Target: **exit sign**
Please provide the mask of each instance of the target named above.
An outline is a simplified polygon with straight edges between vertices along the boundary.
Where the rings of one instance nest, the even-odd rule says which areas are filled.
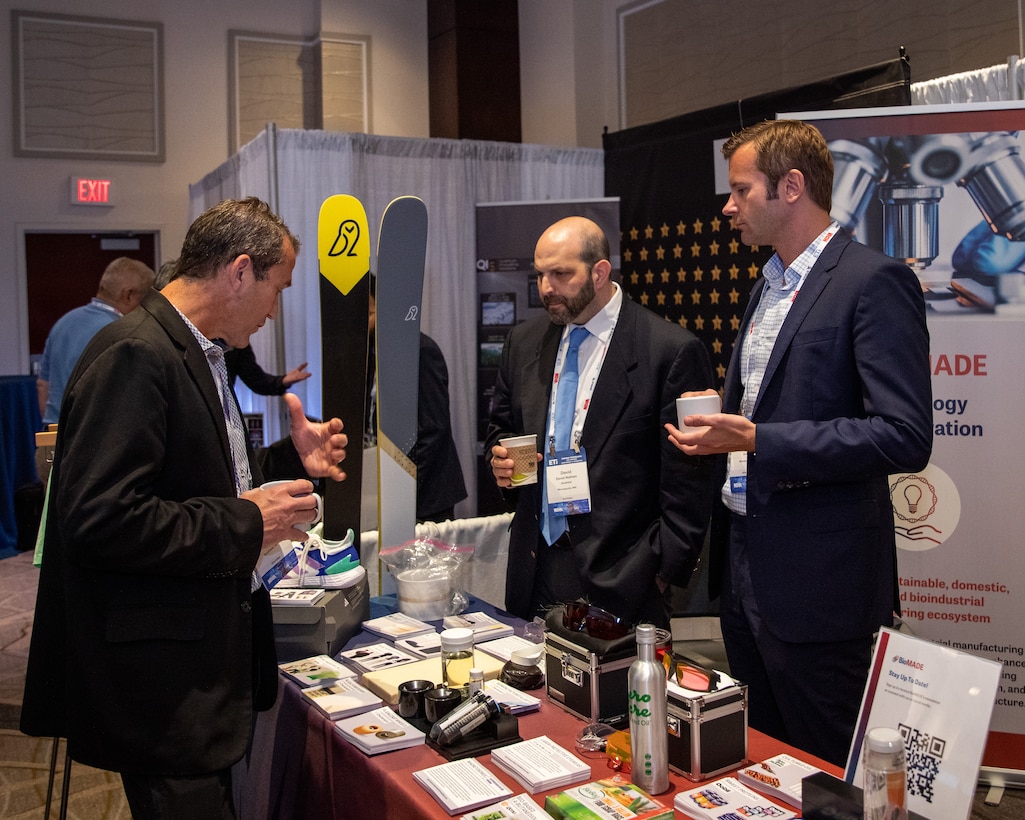
[[[113,190],[113,180],[109,178],[95,178],[71,177],[71,204],[109,206],[113,204],[112,194]]]

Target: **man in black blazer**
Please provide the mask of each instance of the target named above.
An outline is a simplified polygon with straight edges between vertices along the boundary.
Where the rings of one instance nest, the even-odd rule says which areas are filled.
[[[62,404],[21,724],[26,734],[67,737],[72,759],[121,773],[134,818],[232,817],[230,767],[246,754],[256,710],[270,707],[276,695],[277,677],[269,596],[253,573],[262,550],[305,535],[298,527],[316,516],[310,482],[303,478],[272,490],[260,490],[261,470],[249,449],[215,338],[239,348],[277,309],[282,290],[289,286],[300,242],[263,202],[226,200],[200,216],[188,231],[175,277],[161,292],[151,291],[136,311],[101,330],[85,350],[71,378]],[[341,480],[346,439],[338,419],[317,425],[306,421],[297,396],[286,396],[292,420],[290,448],[308,474]]]
[[[895,538],[888,474],[924,469],[931,455],[932,425],[928,333],[921,287],[910,268],[856,242],[830,219],[833,167],[828,147],[818,130],[799,121],[770,121],[749,127],[725,142],[731,194],[724,209],[745,243],[776,248],[752,294],[727,374],[722,414],[689,417],[684,431],[668,426],[671,440],[687,454],[729,453],[720,483],[722,502],[713,521],[710,584],[722,593],[721,622],[732,674],[749,684],[750,725],[842,766],[845,762],[867,677],[874,633],[898,611]]]
[[[710,383],[712,373],[706,349],[693,334],[629,300],[611,277],[608,240],[594,222],[573,216],[549,227],[536,244],[534,260],[539,292],[548,314],[515,327],[504,344],[485,449],[499,487],[510,488],[513,463],[499,439],[534,432],[545,455],[551,450],[552,396],[556,368],[563,363],[570,327],[584,326],[590,331],[580,350],[572,440],[585,454],[590,511],[566,516],[567,531],[551,546],[542,534],[540,517],[545,466],[539,453],[539,483],[514,489],[515,514],[511,529],[506,588],[506,609],[529,619],[554,603],[586,597],[590,602],[632,622],[645,620],[668,626],[668,586],[686,585],[701,551],[712,501],[711,464],[706,459],[681,455],[664,437],[661,426],[675,417],[675,399],[683,392]]]

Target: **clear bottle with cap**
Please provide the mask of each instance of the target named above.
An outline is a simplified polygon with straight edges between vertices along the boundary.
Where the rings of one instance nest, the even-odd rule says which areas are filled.
[[[445,685],[454,688],[460,689],[465,695],[468,689],[470,678],[470,671],[474,666],[473,633],[472,629],[459,627],[443,630],[440,635],[442,674],[442,679]]]
[[[476,667],[469,670],[469,688],[468,692],[470,697],[472,697],[479,692],[482,692],[484,687],[484,678],[483,671]]]
[[[906,762],[904,741],[899,732],[893,728],[877,727],[867,733],[863,748],[863,816],[865,820],[907,820],[906,798]]]
[[[650,795],[664,792],[669,789],[668,763],[667,688],[665,668],[655,658],[655,645],[658,640],[656,626],[649,624],[639,624],[636,629],[638,657],[628,669],[628,706],[631,752],[631,781]]]

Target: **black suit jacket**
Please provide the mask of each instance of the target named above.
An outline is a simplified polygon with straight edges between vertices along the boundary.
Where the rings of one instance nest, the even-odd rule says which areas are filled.
[[[683,391],[708,389],[714,382],[706,349],[694,335],[624,297],[622,308],[587,414],[580,445],[586,449],[592,512],[568,517],[569,533],[583,582],[590,601],[632,621],[642,617],[663,619],[655,574],[676,585],[686,585],[699,556],[712,505],[711,459],[685,456],[669,443],[663,423],[676,421],[675,400]],[[502,437],[537,432],[540,445],[545,439],[552,377],[563,328],[541,317],[513,328],[503,349],[485,451],[490,462],[491,447]],[[539,547],[540,484],[517,488],[507,571],[506,606],[509,611],[527,617],[536,568],[536,551]]]
[[[754,593],[761,617],[777,637],[794,642],[849,641],[892,623],[896,588],[895,536],[888,475],[925,468],[931,452],[932,422],[929,341],[923,296],[918,280],[907,266],[855,242],[842,230],[826,246],[799,291],[772,350],[752,419],[756,424],[756,452],[748,456],[747,551]],[[717,593],[728,544],[728,516],[721,505],[713,528],[711,578],[713,595]],[[743,354],[744,335],[740,334],[727,375],[723,412],[739,413],[742,391],[739,362]],[[742,327],[747,328],[765,283],[756,284]]]
[[[249,742],[255,689],[266,683],[276,692],[276,674],[268,596],[251,594],[251,575],[262,546],[262,517],[256,504],[236,497],[230,451],[218,392],[202,349],[170,303],[154,290],[136,311],[103,329],[90,343],[71,377],[63,404],[50,488],[51,494],[21,725],[27,734],[68,737],[71,757],[89,765],[122,772],[182,776],[224,769],[243,756]],[[253,462],[254,484],[262,478]]]

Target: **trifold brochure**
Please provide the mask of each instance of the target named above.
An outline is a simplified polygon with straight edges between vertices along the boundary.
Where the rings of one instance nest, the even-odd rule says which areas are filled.
[[[399,638],[395,640],[395,647],[419,658],[439,658],[441,653],[440,632],[429,632],[406,638]]]
[[[335,720],[368,711],[384,705],[381,698],[358,683],[355,678],[340,678],[328,684],[304,689],[301,692],[303,699],[317,708],[331,720]]]
[[[280,671],[302,688],[321,685],[340,678],[355,677],[356,672],[327,655],[318,655],[278,665]]]
[[[518,715],[538,711],[541,704],[540,699],[523,691],[517,689],[497,679],[484,682],[484,690],[487,694],[491,695],[503,711],[512,715]]]
[[[434,626],[400,612],[397,612],[364,621],[363,628],[367,631],[392,640],[409,637],[424,633],[436,631]]]
[[[434,797],[450,815],[468,811],[512,796],[513,792],[475,758],[469,757],[413,772],[413,778]]]
[[[545,810],[557,820],[606,820],[611,817],[617,820],[673,820],[673,807],[649,795],[620,775],[614,776],[567,789],[555,795],[549,795],[545,802]]]
[[[739,780],[756,790],[801,809],[802,779],[821,771],[817,767],[786,754],[781,754],[740,769],[738,775]]]
[[[794,812],[786,809],[742,784],[737,778],[727,777],[708,784],[677,794],[674,799],[674,809],[687,817],[700,819],[709,818],[738,817],[750,817],[773,818],[773,820],[788,820],[797,816]]]
[[[522,793],[487,806],[475,810],[463,815],[459,820],[552,820],[551,816],[526,793]]]
[[[925,817],[969,817],[1002,668],[1000,663],[884,627],[878,637],[845,774],[845,781],[859,787],[863,785],[862,748],[867,731],[880,726],[898,730],[904,739],[907,768],[907,809]]]
[[[504,661],[509,661],[514,651],[520,649],[537,649],[538,645],[522,637],[514,635],[510,635],[505,637],[482,641],[478,643],[475,640],[475,649],[487,653]]]
[[[531,794],[576,783],[589,778],[591,774],[590,765],[569,752],[546,736],[542,736],[496,749],[491,752],[492,762],[523,785]]]
[[[415,662],[418,658],[387,642],[381,642],[358,647],[340,652],[339,657],[341,661],[347,664],[360,673],[371,672]]]
[[[372,755],[402,749],[425,743],[425,734],[386,706],[351,717],[335,721],[335,728],[346,740],[368,755]]]
[[[513,635],[513,627],[481,611],[475,611],[444,617],[443,624],[445,628],[469,628],[474,632],[474,643]]]

